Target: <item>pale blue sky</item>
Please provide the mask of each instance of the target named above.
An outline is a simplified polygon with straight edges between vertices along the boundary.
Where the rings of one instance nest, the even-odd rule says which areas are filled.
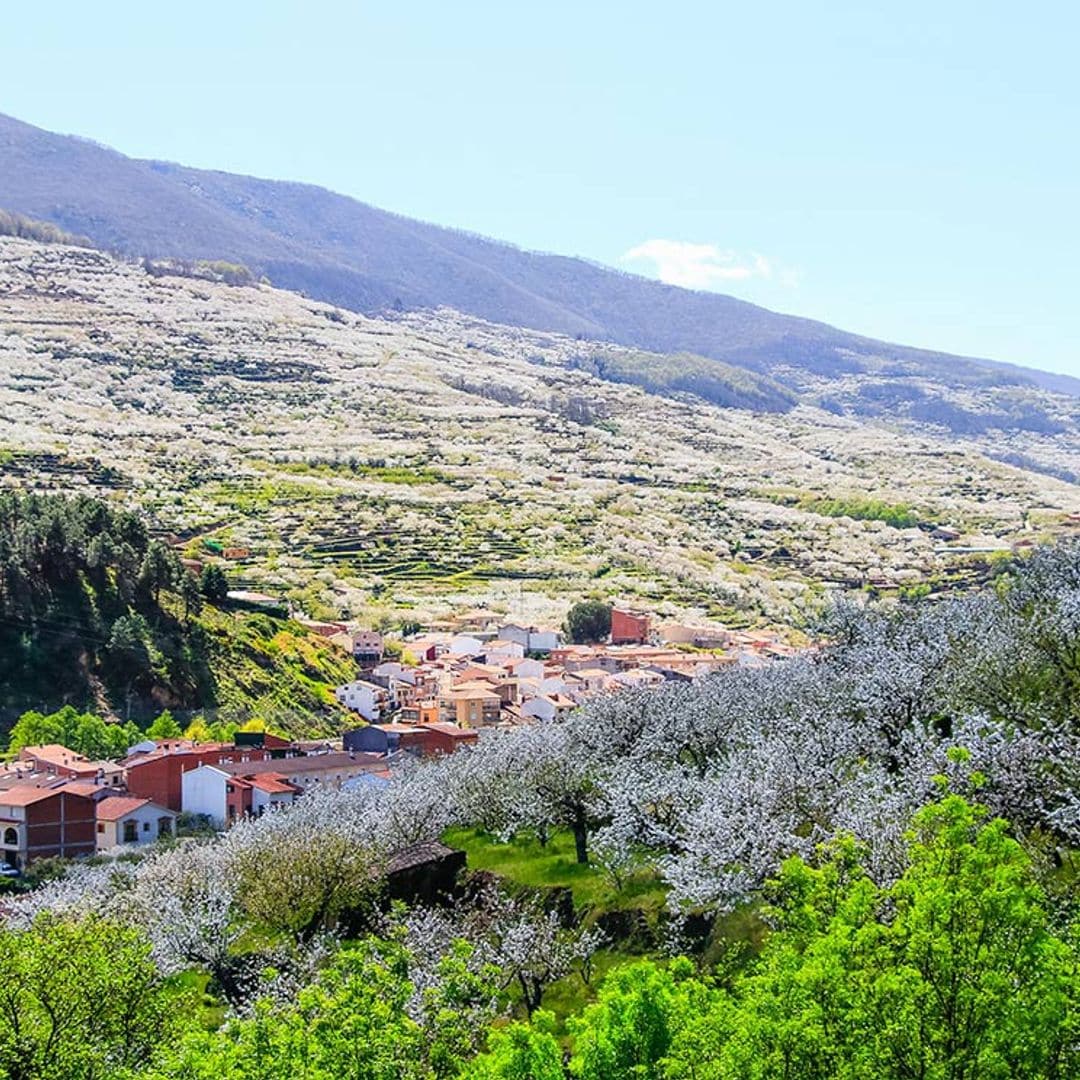
[[[295,2],[55,0],[3,12],[0,110],[49,129],[92,137],[126,153],[272,177],[311,181],[411,216],[725,292],[878,337],[1080,374],[1076,320],[1080,177],[1080,7],[1071,3],[950,0],[893,2],[562,2]]]

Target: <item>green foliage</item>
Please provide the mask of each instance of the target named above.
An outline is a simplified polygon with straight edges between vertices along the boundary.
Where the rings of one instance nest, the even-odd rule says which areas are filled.
[[[801,501],[802,508],[821,515],[831,517],[847,517],[856,520],[872,520],[881,521],[894,528],[902,529],[916,527],[922,519],[917,510],[906,504],[892,504],[873,499],[853,498],[818,499],[814,498]]]
[[[186,1010],[187,1001],[166,986],[152,962],[148,943],[136,932],[97,918],[69,919],[40,916],[29,930],[0,929],[0,1076],[6,1080],[93,1080],[130,1077],[170,1040]]]
[[[987,1078],[1049,1080],[1077,1075],[1080,1026],[1080,956],[1076,928],[1055,934],[1027,855],[1000,820],[988,821],[982,808],[951,794],[917,814],[910,842],[908,870],[893,887],[880,888],[867,875],[854,842],[841,839],[826,850],[820,867],[791,858],[771,888],[773,933],[756,963],[728,987],[691,976],[690,964],[682,960],[663,970],[648,961],[620,969],[606,979],[597,1002],[568,1024],[574,1038],[570,1074],[583,1080],[768,1080],[874,1080]],[[504,1053],[505,1072],[491,1055],[484,1062],[483,1080],[516,1076],[514,1058]]]
[[[610,633],[612,610],[611,605],[599,600],[585,600],[573,606],[568,613],[565,623],[565,630],[572,643],[589,643],[605,640]]]
[[[221,567],[215,563],[209,563],[204,566],[200,576],[200,591],[211,603],[220,604],[226,599],[229,588],[227,578]]]
[[[125,755],[128,748],[143,736],[134,724],[112,724],[93,714],[81,713],[72,706],[67,706],[48,716],[38,712],[25,712],[14,725],[9,738],[9,756],[16,757],[23,747],[47,744],[60,744],[93,760],[117,759]]]
[[[160,714],[146,730],[146,736],[152,739],[159,740],[176,739],[182,736],[182,729],[170,712],[166,710]]]
[[[177,1049],[168,1049],[158,1067],[148,1074],[149,1080],[261,1080],[269,1076],[299,1080],[437,1080],[458,1075],[463,1062],[475,1053],[478,1034],[472,1010],[498,997],[490,970],[470,971],[467,946],[461,946],[441,962],[436,985],[422,993],[418,1010],[405,1011],[415,992],[408,978],[409,953],[396,942],[370,940],[345,948],[313,984],[302,990],[296,1002],[282,1007],[263,1001],[251,1017],[229,1022],[220,1032],[191,1034]]]
[[[11,236],[29,239],[43,243],[58,244],[83,247],[93,247],[92,243],[87,237],[66,232],[52,223],[29,218],[16,213],[0,210],[0,236]]]
[[[627,965],[613,972],[604,983],[598,1001],[569,1024],[575,1047],[571,1073],[582,1080],[660,1080],[666,1074],[662,1067],[677,1035],[683,1031],[691,1018],[708,1006],[708,991],[702,983],[689,977],[693,970],[689,961],[681,958],[666,971],[647,961]]]
[[[491,1033],[489,1052],[474,1060],[462,1073],[464,1080],[564,1080],[561,1048],[554,1035],[555,1017],[544,1010],[538,1010],[533,1016],[530,1024],[516,1023]]]
[[[651,393],[666,395],[689,392],[717,406],[769,412],[787,412],[797,403],[797,396],[774,380],[749,370],[714,359],[688,353],[677,353],[661,357],[654,354],[619,351],[611,353],[596,353],[576,361],[575,365],[608,381],[637,385]]]
[[[354,677],[352,662],[298,628],[265,616],[226,615],[215,606],[224,600],[229,586],[221,568],[211,563],[203,570],[198,589],[169,546],[150,538],[140,518],[95,499],[0,493],[0,714],[10,722],[25,708],[70,701],[82,705],[101,702],[126,719],[154,716],[164,699],[176,708],[213,710],[221,723],[243,724],[258,715],[287,733],[319,735],[330,731],[329,718],[340,714],[331,688]]]

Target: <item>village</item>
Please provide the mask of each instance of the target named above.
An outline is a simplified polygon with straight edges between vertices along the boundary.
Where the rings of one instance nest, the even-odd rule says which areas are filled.
[[[356,717],[356,724],[334,739],[289,740],[268,732],[237,732],[232,742],[198,742],[184,738],[140,741],[120,761],[92,760],[58,744],[22,747],[16,759],[0,766],[0,873],[14,877],[40,858],[78,858],[167,840],[186,830],[224,830],[240,819],[292,804],[313,788],[351,789],[389,784],[393,765],[404,758],[446,755],[475,742],[483,729],[503,730],[562,717],[597,696],[700,679],[727,665],[756,665],[790,656],[796,650],[772,633],[729,630],[718,626],[666,623],[653,626],[648,615],[615,608],[607,642],[586,645],[565,643],[559,630],[514,624],[486,609],[472,611],[394,643],[375,631],[304,619],[308,628],[352,652],[361,676],[335,690],[340,704]]]

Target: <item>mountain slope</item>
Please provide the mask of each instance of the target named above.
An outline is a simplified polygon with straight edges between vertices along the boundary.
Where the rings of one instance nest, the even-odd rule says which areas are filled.
[[[887,368],[895,378],[931,377],[945,384],[1030,385],[1080,396],[1080,380],[984,361],[975,361],[873,341],[814,321],[775,313],[727,296],[680,289],[573,258],[534,253],[472,235],[407,219],[310,185],[287,183],[132,159],[86,140],[52,134],[0,115],[0,207],[52,221],[111,249],[140,255],[241,261],[276,284],[357,311],[448,306],[487,320],[628,345],[662,353],[694,353],[785,378],[797,390],[804,380]]]
[[[1080,429],[1070,415],[1077,401],[1033,389],[1027,394],[1056,427],[974,430],[962,439],[887,409],[887,423],[841,415],[803,403],[764,412],[781,388],[738,368],[722,383],[691,357],[671,357],[483,322],[446,309],[370,319],[265,285],[240,286],[156,271],[89,249],[0,236],[0,482],[38,490],[91,491],[140,510],[194,558],[213,542],[245,553],[230,567],[234,584],[290,599],[316,618],[355,617],[376,625],[434,618],[483,603],[530,622],[559,622],[571,603],[590,593],[675,615],[695,610],[735,623],[797,619],[819,606],[826,588],[941,588],[988,569],[930,533],[936,523],[962,532],[960,546],[1007,551],[1010,544],[1060,535],[1080,506]],[[994,416],[996,388],[955,391],[922,380],[910,410],[934,400],[974,416]],[[866,376],[846,376],[836,391],[877,405],[894,387]]]

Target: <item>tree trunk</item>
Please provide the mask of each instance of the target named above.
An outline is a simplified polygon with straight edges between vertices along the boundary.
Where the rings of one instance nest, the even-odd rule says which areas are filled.
[[[587,829],[583,814],[579,813],[574,818],[573,829],[575,842],[576,858],[577,863],[581,865],[588,865],[587,834]]]

